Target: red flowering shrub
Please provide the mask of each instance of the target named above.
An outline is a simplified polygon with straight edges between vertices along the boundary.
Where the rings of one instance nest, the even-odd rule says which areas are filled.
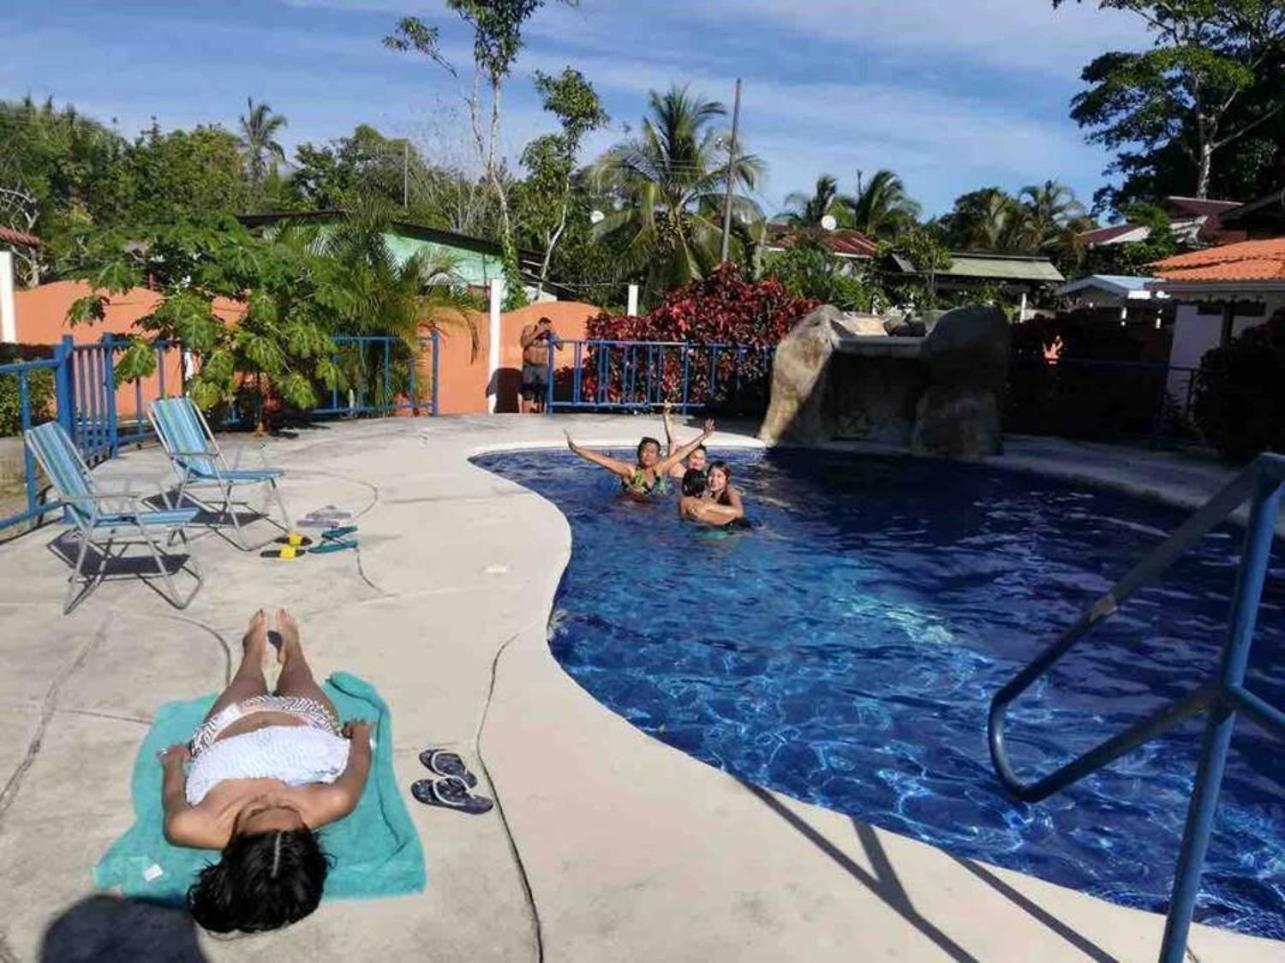
[[[692,348],[615,346],[589,352],[584,361],[579,400],[635,404],[641,408],[664,400],[729,411],[750,411],[765,404],[772,349],[817,303],[792,296],[774,275],[758,281],[747,281],[738,267],[724,263],[708,276],[667,293],[660,305],[641,316],[618,316],[604,313],[587,322],[586,337],[595,340],[684,343]]]

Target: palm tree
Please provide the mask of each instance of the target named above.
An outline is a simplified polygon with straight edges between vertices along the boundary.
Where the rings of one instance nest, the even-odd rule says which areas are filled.
[[[1078,201],[1070,188],[1054,180],[1046,180],[1043,184],[1024,187],[1019,195],[1027,212],[1029,248],[1062,258],[1077,256],[1078,250],[1074,240],[1076,233],[1090,228],[1093,224],[1084,206]]]
[[[990,187],[971,192],[958,198],[951,214],[946,217],[948,243],[954,249],[1010,253],[1029,251],[1032,231],[1030,213],[1022,203],[998,187]]]
[[[786,197],[787,210],[785,214],[786,222],[794,227],[809,228],[819,227],[825,215],[832,215],[840,225],[845,225],[850,219],[850,209],[856,200],[839,194],[837,180],[831,175],[824,173],[818,176],[813,194],[809,195],[803,192],[793,192]]]
[[[279,130],[288,124],[284,116],[273,113],[267,103],[255,104],[252,98],[247,98],[248,114],[240,117],[241,135],[237,141],[252,185],[256,191],[260,189],[269,171],[276,173],[278,164],[285,161],[285,150],[275,139]]]
[[[889,169],[878,170],[857,197],[847,201],[848,213],[848,225],[872,238],[893,239],[916,222],[921,210],[920,205],[909,197],[900,178]]]
[[[753,190],[764,167],[758,158],[738,151],[733,164],[719,156],[724,150],[723,134],[710,125],[727,113],[723,105],[688,92],[688,88],[675,86],[663,95],[653,91],[649,94],[649,115],[644,120],[640,136],[613,146],[592,166],[591,182],[599,194],[618,199],[609,213],[594,229],[598,237],[611,237],[619,242],[624,270],[645,269],[648,293],[703,276],[718,263],[724,193],[729,177],[733,185],[733,216],[743,222],[762,219],[762,213],[754,202],[735,189]]]

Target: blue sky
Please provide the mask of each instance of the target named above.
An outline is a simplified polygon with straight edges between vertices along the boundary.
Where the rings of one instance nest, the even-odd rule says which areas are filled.
[[[1148,42],[1137,19],[1085,3],[1053,11],[1049,0],[583,0],[577,8],[549,5],[527,26],[527,43],[506,92],[504,147],[515,158],[528,138],[551,127],[530,85],[530,71],[575,65],[596,85],[613,119],[613,129],[598,133],[587,146],[585,161],[640,122],[648,90],[679,82],[730,105],[735,77],[744,78],[743,137],[769,168],[759,199],[770,214],[779,209],[786,193],[809,188],[822,171],[837,175],[844,190],[854,190],[857,170],[895,169],[930,214],[948,208],[956,194],[993,183],[1011,190],[1052,177],[1067,182],[1087,201],[1100,182],[1107,153],[1086,143],[1066,114],[1083,64],[1105,49],[1139,49]],[[448,162],[467,164],[470,154],[456,80],[425,60],[384,50],[379,41],[401,14],[416,14],[442,27],[445,52],[460,67],[470,66],[471,37],[439,0],[69,0],[9,0],[4,58],[0,60],[0,97],[54,96],[133,135],[155,116],[164,128],[214,121],[233,129],[249,95],[266,102],[289,119],[284,143],[330,140],[367,121],[391,136],[413,136],[430,154]]]

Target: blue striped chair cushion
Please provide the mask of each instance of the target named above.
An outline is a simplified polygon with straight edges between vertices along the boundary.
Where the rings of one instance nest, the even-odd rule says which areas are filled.
[[[215,475],[218,450],[212,439],[206,436],[194,403],[186,397],[157,399],[150,403],[162,444],[178,463],[198,476],[211,477]],[[179,452],[208,452],[209,458],[179,456]]]
[[[70,496],[92,494],[92,486],[74,444],[58,422],[52,421],[27,431],[25,435],[27,444],[44,469],[52,486],[63,501]]]

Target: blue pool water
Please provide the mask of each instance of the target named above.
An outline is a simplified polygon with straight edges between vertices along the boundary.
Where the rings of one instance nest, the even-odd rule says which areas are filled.
[[[569,517],[575,542],[549,634],[552,652],[569,673],[601,702],[657,738],[741,778],[966,855],[1017,869],[1124,904],[1164,910],[1193,777],[1199,730],[1195,722],[1040,805],[1015,804],[1003,795],[991,769],[985,739],[987,701],[1005,681],[1186,516],[1180,511],[1110,492],[974,466],[808,452],[734,455],[729,459],[758,528],[745,534],[711,533],[679,521],[673,499],[647,506],[619,500],[609,475],[562,452],[485,455],[477,463],[550,498]],[[1216,663],[1240,537],[1229,528],[1212,534],[1157,586],[1141,592],[1016,707],[1007,738],[1028,776],[1067,759],[1205,679]],[[1231,929],[1285,939],[1285,747],[1242,720],[1238,728],[1196,918]],[[1249,688],[1277,706],[1285,706],[1285,562],[1278,544],[1261,614]]]

